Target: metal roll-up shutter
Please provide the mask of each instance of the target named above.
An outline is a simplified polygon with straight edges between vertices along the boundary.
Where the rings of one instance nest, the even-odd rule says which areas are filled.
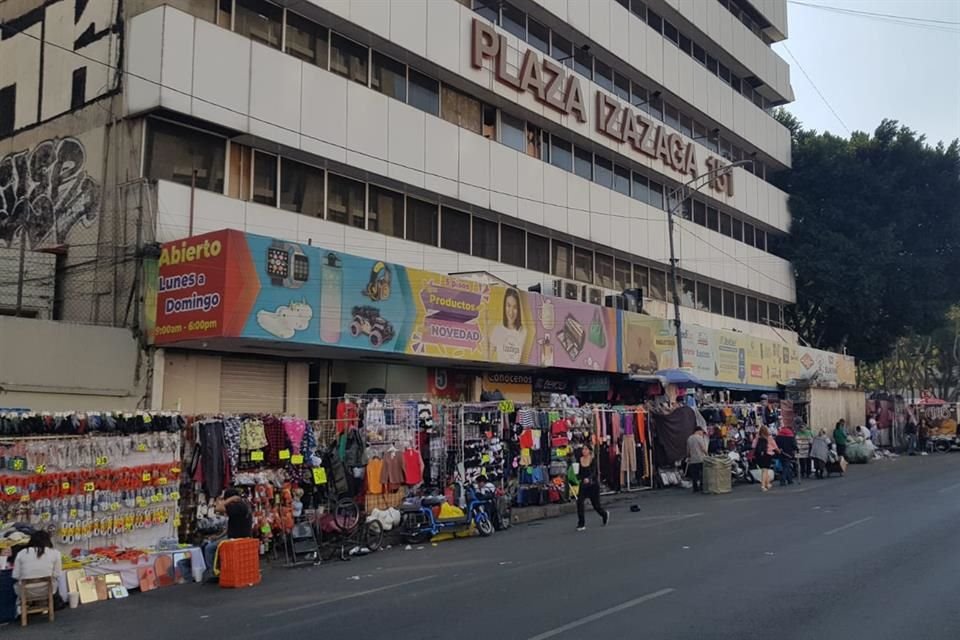
[[[285,409],[286,381],[286,365],[281,361],[224,357],[221,364],[220,411],[226,414],[237,413],[283,413]]]

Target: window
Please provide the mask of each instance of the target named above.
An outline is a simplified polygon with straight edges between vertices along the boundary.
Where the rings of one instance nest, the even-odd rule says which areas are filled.
[[[615,77],[614,86],[614,93],[620,98],[625,101],[630,101],[630,80],[618,72]]]
[[[642,20],[646,20],[646,5],[640,0],[631,0],[631,11],[636,15]]]
[[[630,103],[634,106],[644,111],[648,111],[648,107],[646,103],[648,95],[647,90],[635,83],[631,83],[631,92]]]
[[[646,109],[649,114],[655,118],[662,121],[663,117],[664,104],[662,98],[651,94],[648,102],[646,106]]]
[[[595,266],[597,278],[596,283],[602,287],[610,289],[615,288],[614,275],[614,261],[613,256],[597,253],[595,257]]]
[[[592,78],[593,57],[585,47],[579,47],[574,50],[574,70],[583,75],[588,79]]]
[[[285,45],[287,53],[302,60],[326,69],[328,65],[328,30],[292,12],[288,12],[287,16]]]
[[[497,140],[497,111],[495,107],[484,104],[482,109],[483,113],[482,117],[483,119],[482,135],[489,140]]]
[[[479,134],[483,132],[482,121],[482,109],[481,102],[445,84],[441,87],[441,116],[449,122]]]
[[[712,314],[723,315],[723,300],[722,293],[720,288],[711,286],[710,289],[710,301],[709,308]]]
[[[647,23],[655,32],[660,33],[662,32],[662,18],[656,13],[648,8],[647,11]]]
[[[217,5],[217,9],[215,23],[219,26],[226,29],[231,29],[233,5],[233,0],[218,0]]]
[[[644,296],[650,297],[650,280],[649,269],[643,265],[633,265],[633,283],[635,287],[641,288]]]
[[[327,219],[331,221],[349,225],[360,228],[365,228],[365,202],[366,184],[334,174],[328,174]]]
[[[594,177],[594,181],[603,186],[610,188],[613,186],[613,162],[598,155],[595,155]]]
[[[501,25],[505,30],[519,38],[520,41],[526,41],[526,14],[521,10],[507,3],[503,2],[501,5]]]
[[[725,82],[729,84],[731,80],[731,74],[730,69],[721,63],[718,63],[718,74],[721,79]]]
[[[767,241],[767,233],[760,229],[755,229],[755,240],[754,245],[755,247],[764,251],[767,251],[768,242]]]
[[[523,268],[526,266],[526,244],[525,231],[521,229],[507,225],[500,225],[500,261],[504,263]]]
[[[442,208],[440,245],[442,248],[466,254],[470,254],[470,214],[446,207]]]
[[[573,278],[573,249],[571,245],[566,243],[554,240],[551,244],[552,246],[552,266],[551,273],[559,277],[569,279]],[[532,255],[531,248],[528,243],[528,264],[529,259]],[[534,237],[531,234],[530,238]]]
[[[702,226],[706,226],[706,206],[704,202],[698,200],[694,200],[693,205],[693,213],[694,217],[693,219],[695,223]]]
[[[86,66],[73,70],[71,81],[71,97],[70,110],[76,110],[83,106],[86,100],[86,89],[87,71]]]
[[[614,287],[619,291],[624,291],[632,286],[631,264],[623,260],[617,259],[615,263],[614,278]]]
[[[403,194],[372,185],[369,189],[368,229],[399,238],[404,238],[404,198]]]
[[[649,297],[658,300],[667,300],[666,294],[667,290],[666,285],[666,272],[655,269],[650,269],[650,290]]]
[[[692,41],[688,37],[681,33],[679,35],[679,47],[682,51],[688,55],[692,55]]]
[[[568,67],[573,67],[573,46],[570,41],[554,32],[551,35],[551,56],[562,64]]]
[[[593,170],[592,153],[579,147],[575,147],[574,154],[574,173],[583,178],[588,180],[592,180],[593,174]]]
[[[430,245],[437,246],[438,234],[437,226],[438,218],[437,205],[408,197],[406,205],[406,239]]]
[[[267,204],[273,207],[277,206],[277,156],[259,151],[253,151],[253,201],[262,204]]]
[[[688,116],[681,112],[679,115],[679,131],[684,135],[688,137],[692,137],[692,132],[693,122],[692,118]]]
[[[784,309],[782,305],[771,303],[768,304],[769,309],[770,323],[774,324],[779,327],[785,326],[785,320]]]
[[[732,218],[732,236],[735,240],[739,241],[743,241],[743,225],[742,221],[736,218]]]
[[[723,290],[723,315],[727,317],[735,318],[735,294],[731,291],[727,290]]]
[[[500,142],[505,145],[521,152],[526,152],[526,133],[524,121],[509,115],[501,111],[500,116]]]
[[[764,324],[768,323],[768,303],[763,300],[758,300],[758,322]]]
[[[731,236],[731,218],[728,214],[721,212],[719,222],[719,229],[720,233],[727,236]]]
[[[280,50],[283,24],[283,8],[262,0],[235,0],[234,31],[253,40]]]
[[[406,102],[407,96],[406,65],[374,51],[372,59],[371,87],[390,97]]]
[[[153,180],[167,180],[189,186],[194,183],[197,188],[222,193],[224,189],[225,157],[225,139],[161,120],[149,119],[148,124],[145,154],[145,176]]]
[[[550,241],[545,237],[530,233],[527,233],[527,268],[531,270],[547,273],[551,272],[550,265],[551,267]]]
[[[758,300],[752,297],[748,297],[747,302],[747,320],[754,323],[758,322]]]
[[[692,205],[689,199],[685,200],[680,200],[680,211],[678,212],[681,217],[686,220],[692,220]]]
[[[498,223],[473,216],[472,221],[472,255],[478,257],[496,261],[499,259]]]
[[[368,48],[345,38],[336,33],[331,33],[330,62],[330,71],[338,74],[365,85],[368,83]]]
[[[651,180],[649,182],[648,201],[650,205],[662,209],[664,208],[663,193],[663,186],[660,184]]]
[[[562,139],[555,135],[551,135],[550,139],[551,145],[551,156],[550,160],[551,164],[567,171],[572,171],[573,155],[573,151],[572,144]]]
[[[543,148],[543,135],[540,128],[528,122],[526,124],[526,153],[530,156],[539,159],[544,159]]]
[[[250,200],[252,175],[253,151],[251,147],[233,142],[229,142],[229,156],[227,190],[227,196],[242,200]]]
[[[574,251],[574,279],[590,284],[594,283],[594,255],[592,251],[584,248],[576,247]]]
[[[743,242],[751,246],[755,246],[755,236],[754,229],[753,225],[745,222],[743,225]]]
[[[705,67],[707,59],[705,50],[699,45],[694,42],[692,46],[693,50],[693,57]]]
[[[719,231],[719,213],[717,209],[711,207],[707,207],[707,227],[715,231]]]
[[[474,11],[483,17],[495,24],[499,24],[499,0],[475,0],[474,5]]]
[[[668,21],[664,20],[663,23],[663,34],[666,39],[676,45],[679,45],[679,34],[677,28]]]
[[[632,177],[632,197],[643,202],[649,202],[649,192],[648,179],[644,176],[636,172],[633,172]]]
[[[619,165],[615,165],[614,170],[614,189],[620,193],[629,196],[630,192],[631,173],[630,170]]]
[[[706,65],[708,70],[716,76],[718,72],[717,67],[718,63],[717,59],[708,54],[707,54],[706,58],[707,60]]]
[[[432,115],[438,115],[439,111],[439,82],[412,69],[409,69],[409,104]]]
[[[608,91],[613,92],[614,88],[613,77],[613,71],[610,66],[598,59],[596,59],[594,65],[594,79],[597,84]]]
[[[324,180],[324,172],[320,169],[284,158],[281,158],[281,172],[280,207],[286,210],[319,218],[323,216]]]
[[[4,137],[13,133],[15,126],[16,88],[16,84],[0,88],[0,137]]]
[[[665,104],[664,111],[664,122],[669,126],[676,130],[680,129],[679,120],[679,113],[676,108],[669,104]]]
[[[736,303],[736,318],[742,320],[746,320],[746,296],[743,294],[736,294],[735,305]]]
[[[528,17],[527,25],[528,29],[527,38],[527,42],[537,49],[544,53],[549,54],[550,52],[549,40],[550,36],[549,29],[532,18]]]

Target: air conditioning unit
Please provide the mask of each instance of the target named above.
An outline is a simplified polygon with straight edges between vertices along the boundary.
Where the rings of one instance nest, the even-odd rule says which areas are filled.
[[[605,306],[616,309],[638,313],[642,312],[643,304],[642,289],[637,288],[635,289],[627,289],[621,294],[613,294],[605,296]]]
[[[605,298],[605,306],[611,308],[622,310],[626,310],[626,297],[622,295],[607,295]]]
[[[596,287],[592,287],[584,286],[581,300],[598,306],[604,304],[604,290]]]
[[[581,297],[581,292],[584,288],[583,286],[575,282],[565,281],[563,287],[563,293],[562,297],[571,300],[579,300]]]

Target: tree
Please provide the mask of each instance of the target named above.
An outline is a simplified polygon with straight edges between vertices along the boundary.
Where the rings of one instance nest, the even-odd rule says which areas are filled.
[[[930,147],[921,136],[891,120],[884,120],[872,135],[855,131],[849,139],[805,129],[795,117],[781,109],[776,116],[792,133],[793,167],[777,177],[779,186],[788,192],[792,219],[791,236],[783,249],[784,257],[792,261],[796,275],[797,302],[787,316],[802,338],[818,348],[846,349],[860,359],[875,363],[890,353],[899,338],[910,335],[927,335],[942,324],[946,310],[960,299],[960,161],[960,142]]]

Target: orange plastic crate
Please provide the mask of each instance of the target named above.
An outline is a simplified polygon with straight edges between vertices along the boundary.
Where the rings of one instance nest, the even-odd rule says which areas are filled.
[[[219,563],[219,584],[221,588],[244,588],[253,586],[260,583],[261,579],[259,551],[259,540],[252,538],[228,540],[220,545],[217,551],[217,556]]]

